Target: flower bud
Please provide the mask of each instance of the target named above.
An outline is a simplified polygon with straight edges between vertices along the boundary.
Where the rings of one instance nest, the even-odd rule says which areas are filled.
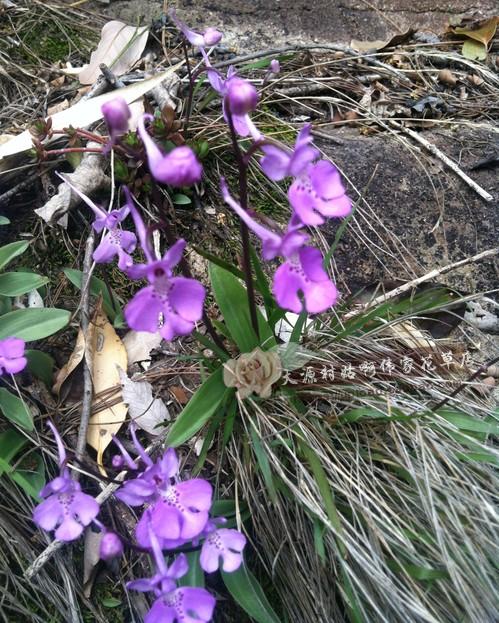
[[[270,64],[270,69],[273,74],[278,74],[280,71],[280,64],[278,60],[277,59],[273,59]]]
[[[215,28],[209,27],[205,31],[203,35],[204,42],[206,46],[211,46],[215,45],[221,41],[223,34]]]
[[[112,464],[113,468],[118,469],[120,469],[124,464],[124,460],[122,456],[120,455],[114,455],[112,458]]]
[[[108,127],[109,133],[112,138],[125,134],[128,130],[128,121],[131,117],[131,113],[127,103],[123,98],[118,97],[103,104],[101,108],[104,118]]]
[[[118,535],[113,532],[105,532],[101,540],[99,551],[99,555],[101,559],[107,561],[120,556],[123,554],[123,545]]]
[[[227,91],[225,99],[231,114],[236,115],[244,115],[255,109],[258,101],[258,94],[254,86],[246,80],[236,77],[234,77],[227,81]]]

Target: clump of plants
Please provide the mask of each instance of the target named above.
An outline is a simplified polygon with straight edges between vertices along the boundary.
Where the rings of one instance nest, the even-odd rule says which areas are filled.
[[[332,218],[350,218],[353,208],[336,167],[314,147],[309,126],[302,128],[292,148],[265,136],[252,120],[260,98],[254,85],[230,67],[225,75],[212,65],[206,49],[218,43],[223,35],[211,27],[203,33],[194,32],[170,13],[187,42],[199,49],[205,64],[190,77],[186,114],[181,127],[168,111],[141,116],[137,132],[129,132],[130,109],[119,96],[102,107],[110,136],[103,138],[80,129],[72,129],[72,138],[96,140],[102,146],[90,148],[118,159],[123,196],[121,208],[104,210],[61,175],[94,213],[93,231],[100,237],[92,259],[101,264],[115,263],[136,290],[122,310],[125,324],[133,330],[160,334],[166,342],[189,335],[199,342],[203,381],[163,438],[145,449],[133,421],[128,428],[132,441],[112,436],[117,453],[107,459],[109,495],[92,495],[71,465],[72,455],[52,422],[47,422],[57,444],[59,473],[43,487],[32,518],[39,528],[56,536],[48,555],[63,543],[79,540],[91,527],[100,533],[100,559],[119,563],[129,551],[149,573],[127,579],[126,591],[151,594],[145,623],[211,621],[217,601],[204,579],[219,571],[227,590],[257,623],[288,621],[417,621],[494,620],[493,562],[488,549],[493,539],[493,467],[498,459],[488,437],[497,431],[497,415],[465,388],[470,362],[460,362],[457,352],[428,347],[411,323],[415,316],[447,305],[445,293],[435,292],[352,310],[342,298],[328,271],[335,244],[324,255],[314,243],[313,230]],[[219,99],[238,172],[235,183],[220,176],[220,198],[239,219],[241,262],[236,266],[208,252],[210,288],[220,313],[216,320],[206,312],[207,285],[196,278],[184,256],[187,241],[177,238],[173,220],[163,211],[159,223],[149,223],[139,201],[146,192],[161,200],[161,187],[172,197],[187,196],[203,178],[202,148],[187,141],[194,87],[203,73]],[[248,166],[256,161],[263,175],[274,182],[288,181],[289,218],[284,226],[253,208],[248,186]],[[4,332],[1,318],[0,364],[6,373],[17,374],[26,364],[23,339],[39,339],[10,321]],[[197,477],[212,446],[230,476],[224,488],[234,490],[233,499],[223,499],[219,475]],[[132,535],[120,533],[105,520],[112,514],[113,496],[135,511]],[[181,466],[176,449],[202,432],[203,441],[194,475]],[[267,573],[274,588],[270,601],[247,563],[258,559],[258,574]],[[53,130],[46,123],[35,144],[40,157],[48,156],[42,140]],[[164,235],[168,248],[160,254],[154,242],[157,229]],[[23,276],[19,294],[41,286]],[[449,396],[447,385],[454,377],[462,380],[457,392]],[[46,551],[30,570],[31,575],[49,558]],[[273,59],[267,72],[277,76],[280,62]],[[0,394],[0,408],[8,415]]]

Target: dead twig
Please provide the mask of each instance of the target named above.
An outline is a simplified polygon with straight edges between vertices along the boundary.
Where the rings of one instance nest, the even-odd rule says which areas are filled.
[[[441,275],[471,263],[474,263],[499,254],[499,247],[490,249],[475,255],[437,269],[435,269],[424,275],[408,282],[394,289],[387,293],[377,297],[368,303],[346,314],[342,317],[342,321],[346,321],[356,317],[377,306],[383,303],[409,291],[422,283],[429,281]]]
[[[425,147],[429,152],[438,158],[453,171],[471,188],[480,196],[484,199],[489,202],[493,201],[494,197],[480,186],[473,180],[452,160],[447,156],[437,147],[426,139],[420,134],[408,128],[403,127],[395,121],[391,121],[390,125],[405,133]]]
[[[84,455],[87,436],[87,430],[92,408],[92,376],[91,363],[90,358],[83,357],[83,379],[84,385],[80,424],[78,434],[76,449],[76,458],[80,463]],[[82,280],[82,288],[80,308],[81,326],[86,341],[88,339],[90,322],[89,317],[89,296],[92,261],[92,257],[94,246],[94,231],[92,228],[86,242]],[[72,476],[76,479],[79,479],[79,471],[75,471]],[[84,350],[88,351],[86,345]]]

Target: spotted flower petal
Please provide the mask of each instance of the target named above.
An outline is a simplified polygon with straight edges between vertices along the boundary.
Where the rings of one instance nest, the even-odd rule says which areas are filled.
[[[208,534],[202,546],[200,557],[200,564],[203,570],[209,573],[218,570],[220,559],[222,560],[224,572],[232,572],[239,568],[242,561],[242,552],[246,544],[246,537],[238,531],[233,529],[220,528]]]
[[[145,623],[207,623],[211,620],[216,603],[215,598],[203,588],[183,587],[175,590],[157,599],[154,603],[151,609],[144,619]]]

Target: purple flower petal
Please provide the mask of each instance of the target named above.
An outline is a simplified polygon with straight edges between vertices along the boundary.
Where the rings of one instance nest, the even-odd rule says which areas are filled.
[[[302,311],[303,305],[297,293],[303,289],[303,281],[295,266],[289,262],[285,262],[275,271],[273,282],[273,293],[278,304],[281,308],[286,309],[298,314]]]
[[[172,478],[178,474],[179,467],[179,463],[177,455],[173,448],[169,448],[162,456],[160,460],[160,469],[165,478]]]
[[[72,500],[69,504],[68,510],[70,514],[76,518],[79,522],[85,526],[89,525],[98,514],[100,509],[98,502],[91,496],[80,491],[76,491],[72,496]]]
[[[168,569],[168,577],[174,579],[178,579],[182,577],[187,573],[189,569],[189,565],[185,554],[180,554],[173,562]]]
[[[154,484],[146,481],[140,478],[136,478],[125,482],[125,483],[116,493],[116,497],[130,506],[139,506],[151,500],[156,492],[156,488]]]
[[[145,623],[207,623],[211,620],[216,603],[215,598],[203,588],[185,587],[179,588],[166,595],[161,597],[155,601],[150,611],[144,619]]]
[[[291,185],[288,191],[288,198],[294,211],[305,225],[312,226],[317,226],[323,224],[325,219],[314,209],[317,201],[317,196],[312,187],[307,177],[298,177]]]
[[[338,197],[346,193],[341,180],[340,174],[338,170],[333,164],[326,160],[321,160],[311,167],[309,174],[312,185],[315,191],[321,198],[330,199],[334,197]]]
[[[4,371],[10,374],[15,374],[24,369],[27,364],[27,360],[24,356],[25,342],[21,339],[13,337],[8,337],[0,341],[0,374],[3,374]]]
[[[180,539],[181,537],[182,524],[183,516],[180,510],[167,502],[163,499],[160,499],[151,509],[151,527],[154,533],[164,539]]]
[[[147,286],[136,293],[126,306],[124,312],[127,323],[130,328],[140,331],[157,332],[159,323],[159,315],[163,308],[162,302],[155,293],[153,286]]]
[[[145,512],[135,527],[135,537],[138,544],[141,547],[149,549],[151,548],[151,542],[149,534],[149,529],[150,517]],[[187,542],[185,539],[165,539],[158,535],[156,535],[162,550],[172,550],[182,546]]]
[[[202,316],[203,305],[205,297],[205,290],[201,283],[194,279],[179,277],[175,277],[170,280],[171,287],[168,293],[168,297],[171,305],[177,314],[187,321],[196,322],[200,320]]]
[[[41,528],[49,532],[55,529],[60,521],[62,514],[62,509],[57,495],[52,495],[35,507],[33,514],[33,521]]]
[[[160,329],[161,336],[167,341],[171,341],[179,336],[188,335],[192,332],[195,326],[193,322],[185,320],[179,316],[173,313],[169,313],[164,320],[164,324]]]
[[[265,174],[271,179],[278,182],[288,175],[288,171],[291,159],[291,155],[283,150],[273,145],[263,145],[261,149],[264,153],[264,155],[260,161],[260,164]]]
[[[83,530],[83,526],[74,519],[74,518],[67,515],[61,523],[55,532],[55,538],[62,541],[72,541],[78,538],[82,534]]]

